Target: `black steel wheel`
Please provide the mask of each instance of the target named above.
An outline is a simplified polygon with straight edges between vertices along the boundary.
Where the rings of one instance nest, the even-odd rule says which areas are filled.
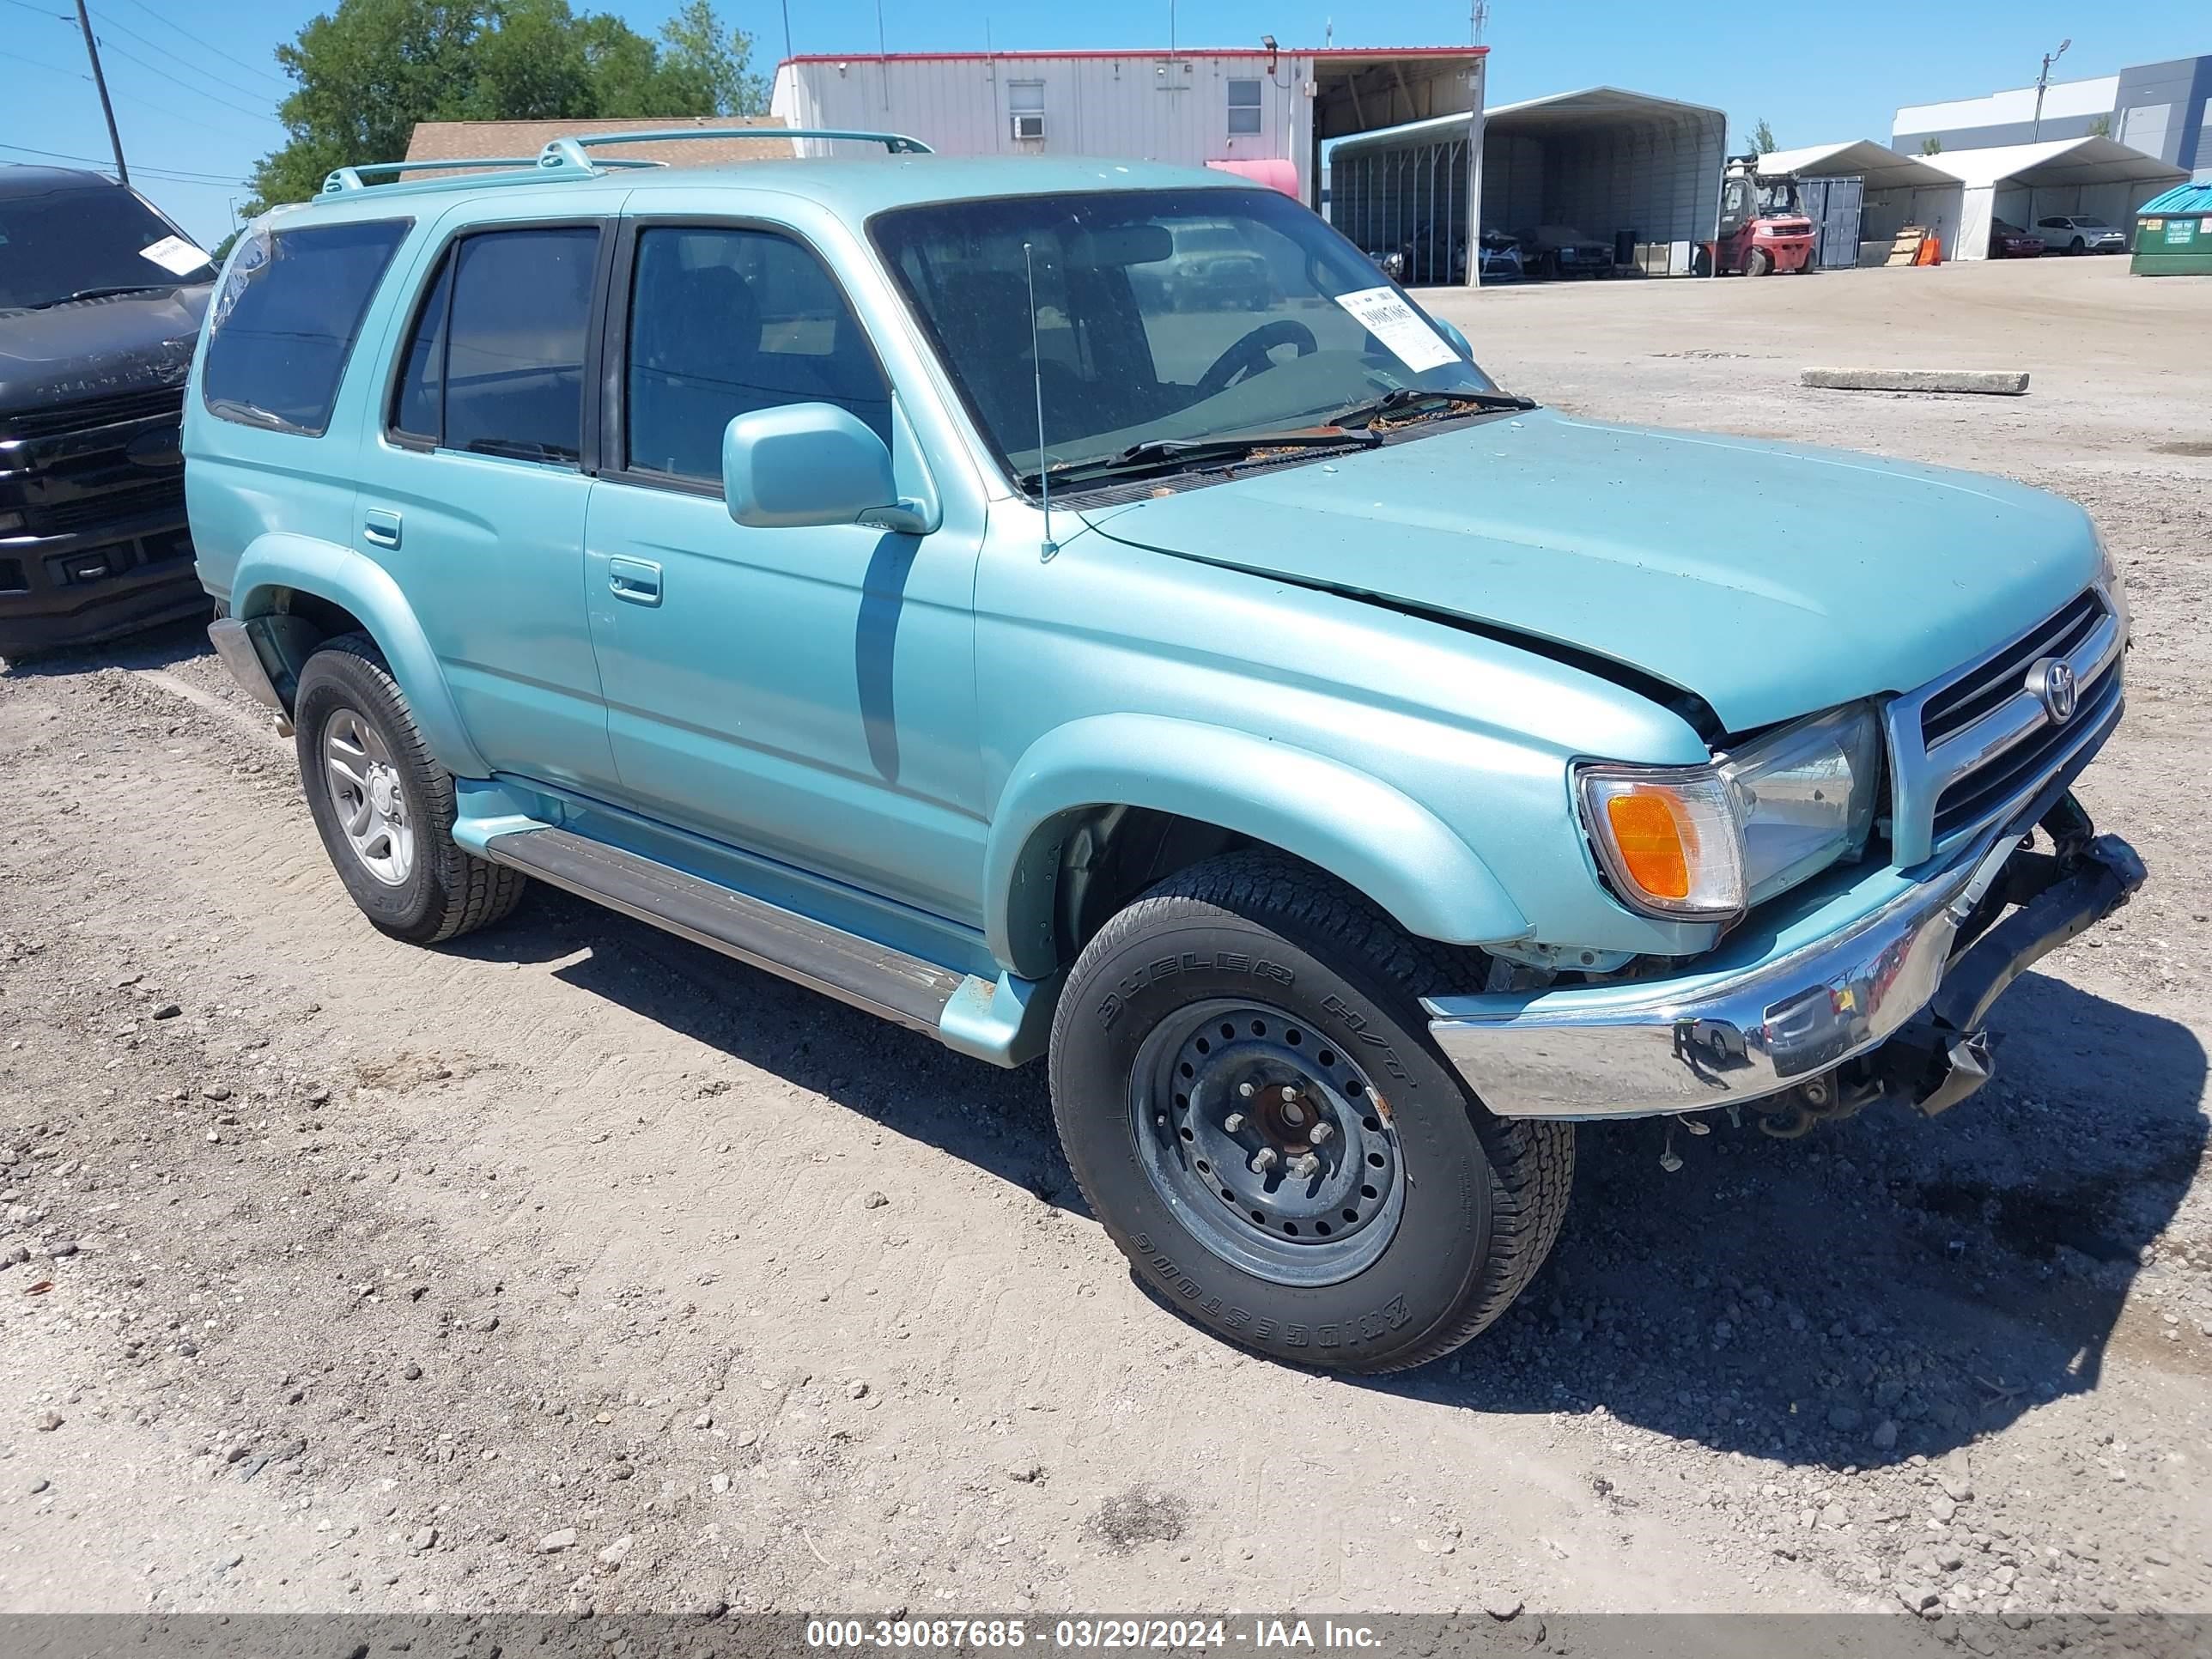
[[[1430,1042],[1419,995],[1481,973],[1480,958],[1410,938],[1360,896],[1314,869],[1273,853],[1247,852],[1206,861],[1167,879],[1109,921],[1075,962],[1056,1012],[1049,1059],[1054,1117],[1078,1184],[1142,1285],[1212,1334],[1273,1358],[1369,1373],[1411,1367],[1452,1350],[1493,1322],[1531,1280],[1558,1234],[1572,1182],[1571,1126],[1495,1118],[1472,1097]]]

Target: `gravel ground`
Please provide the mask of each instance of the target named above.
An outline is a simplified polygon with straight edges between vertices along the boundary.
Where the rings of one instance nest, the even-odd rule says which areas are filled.
[[[2113,924],[2051,958],[2002,1005],[2000,1080],[1934,1125],[1882,1109],[1789,1145],[1722,1128],[1662,1172],[1659,1126],[1588,1130],[1567,1236],[1520,1309],[1457,1358],[1379,1383],[1303,1376],[1220,1348],[1146,1298],[1087,1215],[1053,1146],[1041,1071],[1006,1074],[542,888],[510,926],[427,953],[374,934],[327,872],[289,758],[189,629],[0,676],[0,1610],[647,1609],[1325,1609],[1913,1611],[1971,1642],[2057,1640],[2049,1616],[2212,1604],[2205,1468],[2212,1346],[2212,1210],[2205,1194],[2207,829],[2181,784],[2205,777],[2212,624],[2203,551],[2212,514],[2212,373],[2176,343],[2212,285],[2128,281],[2118,260],[1781,278],[1529,289],[1441,301],[1505,383],[1583,413],[1835,444],[2008,473],[2082,500],[2111,538],[2137,607],[2128,723],[2081,790],[2092,813],[2145,854],[2152,884]],[[2030,368],[2032,395],[1998,401],[1803,391],[1808,364]]]

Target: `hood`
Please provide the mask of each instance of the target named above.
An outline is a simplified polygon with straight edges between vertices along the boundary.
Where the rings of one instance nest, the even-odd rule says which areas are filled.
[[[43,309],[0,312],[0,415],[181,385],[187,375],[196,341],[212,289],[210,283],[167,290],[81,301]]]
[[[1911,690],[2028,629],[2094,580],[2100,556],[2088,518],[2069,501],[1998,479],[1852,454],[1711,435],[1599,424],[1542,410],[1085,514],[1106,536],[1132,545],[1415,609],[1598,657],[1696,694],[1735,732],[1875,694]]]

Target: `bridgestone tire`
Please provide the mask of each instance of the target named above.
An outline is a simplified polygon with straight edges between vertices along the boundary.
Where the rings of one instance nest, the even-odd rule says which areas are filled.
[[[514,910],[528,884],[521,872],[474,857],[451,837],[456,812],[454,779],[430,757],[402,694],[374,641],[362,633],[332,637],[318,647],[300,672],[295,701],[295,744],[304,793],[329,856],[343,884],[369,921],[387,934],[414,944],[438,944],[500,920]],[[345,835],[322,756],[325,731],[334,718],[349,708],[373,727],[389,751],[416,837],[411,867],[400,883],[388,885],[369,874]]]
[[[1556,1238],[1568,1205],[1575,1158],[1571,1125],[1496,1118],[1468,1094],[1431,1044],[1417,999],[1422,992],[1464,987],[1479,969],[1474,956],[1410,938],[1361,896],[1310,867],[1273,854],[1237,853],[1197,865],[1163,882],[1109,921],[1078,957],[1055,1013],[1049,1061],[1054,1111],[1064,1148],[1082,1192],[1142,1284],[1210,1334],[1265,1356],[1302,1365],[1369,1374],[1411,1368],[1452,1351],[1496,1321],[1533,1279]],[[1195,1004],[1246,998],[1297,1017],[1314,1048],[1327,1043],[1373,1076],[1401,1155],[1406,1194],[1395,1231],[1378,1257],[1342,1282],[1318,1285],[1279,1284],[1235,1264],[1201,1242],[1163,1197],[1138,1146],[1132,1110],[1133,1077],[1148,1033]]]

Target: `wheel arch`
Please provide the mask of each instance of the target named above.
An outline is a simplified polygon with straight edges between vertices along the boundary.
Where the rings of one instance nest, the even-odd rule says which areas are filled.
[[[268,664],[289,711],[299,670],[321,641],[350,630],[365,633],[376,643],[406,698],[425,741],[440,764],[459,775],[487,776],[489,769],[469,738],[433,649],[396,581],[382,566],[352,550],[304,536],[276,532],[255,538],[239,560],[231,589],[230,616],[246,624]]]
[[[1527,932],[1525,920],[1480,856],[1434,813],[1390,784],[1325,756],[1243,732],[1158,716],[1112,714],[1073,721],[1038,739],[1013,769],[994,814],[985,855],[985,935],[994,955],[1024,977],[1042,977],[1065,963],[1085,940],[1081,895],[1071,904],[1068,879],[1104,864],[1101,892],[1122,898],[1198,859],[1246,844],[1281,851],[1346,882],[1415,936],[1459,945],[1514,937]],[[1131,835],[1154,844],[1151,855],[1127,856]]]

